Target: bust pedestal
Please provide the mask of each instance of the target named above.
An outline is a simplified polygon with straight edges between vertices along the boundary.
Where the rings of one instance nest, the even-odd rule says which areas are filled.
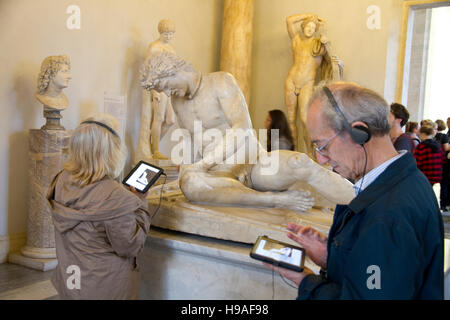
[[[40,128],[43,130],[65,130],[65,128],[64,127],[60,125],[60,120],[62,117],[60,113],[60,110],[52,109],[44,109],[43,114],[46,119],[46,124]]]
[[[46,198],[47,191],[55,175],[62,169],[62,165],[68,154],[68,150],[71,132],[64,130],[54,130],[32,129],[29,132],[29,165],[30,187],[30,196],[28,218],[27,245],[21,249],[21,253],[14,253],[9,255],[9,262],[26,266],[35,269],[45,271],[55,268],[57,264],[56,255],[54,231],[54,227],[52,221],[52,216],[48,202]]]

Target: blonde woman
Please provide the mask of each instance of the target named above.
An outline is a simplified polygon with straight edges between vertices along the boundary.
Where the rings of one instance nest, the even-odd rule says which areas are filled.
[[[114,179],[118,177],[123,169],[126,157],[126,150],[118,134],[118,121],[109,115],[98,115],[83,122],[76,128],[71,138],[68,161],[64,164],[63,169],[53,180],[47,196],[52,209],[58,265],[53,275],[52,281],[61,299],[138,299],[140,277],[138,255],[143,248],[151,222],[145,197],[134,190],[130,191]]]

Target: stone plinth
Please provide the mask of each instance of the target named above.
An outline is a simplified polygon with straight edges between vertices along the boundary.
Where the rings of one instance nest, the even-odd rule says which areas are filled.
[[[10,262],[41,270],[51,268],[56,266],[56,256],[54,230],[50,208],[47,201],[46,196],[49,187],[55,175],[62,169],[62,165],[68,154],[68,150],[70,138],[70,132],[63,130],[51,130],[33,129],[29,131],[29,162],[30,194],[28,218],[27,241],[27,245],[21,249],[21,253],[22,257],[13,256],[10,260]]]
[[[250,244],[255,242],[258,236],[265,235],[280,241],[297,244],[286,237],[286,224],[292,222],[313,227],[327,235],[333,219],[333,213],[328,209],[312,209],[307,212],[299,213],[284,209],[217,206],[191,203],[181,194],[169,196],[163,196],[159,210],[152,222],[152,226],[220,239],[229,240]],[[149,199],[150,214],[153,214],[158,206],[159,195]]]
[[[286,284],[276,272],[273,276],[272,271],[263,266],[262,262],[251,258],[249,255],[252,245],[175,232],[167,231],[152,227],[140,258],[141,272],[141,299],[188,300],[263,300],[280,299],[293,300],[297,295],[297,290]],[[307,258],[304,264],[317,273],[319,269]]]

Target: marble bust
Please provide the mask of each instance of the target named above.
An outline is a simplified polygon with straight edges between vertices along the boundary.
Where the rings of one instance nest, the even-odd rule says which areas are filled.
[[[66,95],[64,94],[63,89],[68,87],[68,83],[71,78],[70,71],[70,61],[68,55],[62,55],[58,56],[52,56],[46,57],[42,63],[38,79],[37,91],[35,95],[36,99],[44,105],[44,116],[47,120],[46,124],[41,129],[54,130],[65,130],[59,123],[61,117],[60,112],[68,107],[69,103]]]
[[[71,78],[70,71],[70,61],[68,55],[62,55],[58,56],[50,56],[44,59],[41,66],[41,69],[38,80],[38,86],[36,96],[37,100],[43,104],[45,109],[50,109],[63,110],[67,108],[69,103],[67,98],[63,91],[63,89],[68,87],[68,83]]]

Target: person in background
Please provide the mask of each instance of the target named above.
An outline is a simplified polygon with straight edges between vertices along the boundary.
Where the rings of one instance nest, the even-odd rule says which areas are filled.
[[[274,151],[279,149],[290,150],[294,150],[294,144],[293,139],[286,116],[281,110],[275,109],[270,111],[269,110],[265,123],[265,127],[268,131],[267,144],[267,151]],[[278,130],[278,146],[272,137],[272,130]]]
[[[412,140],[414,145],[414,150],[420,142],[420,140],[418,136],[419,130],[419,123],[417,122],[407,122],[406,127],[406,134],[409,135]]]
[[[397,151],[406,150],[412,153],[414,149],[414,144],[411,138],[407,134],[403,133],[402,129],[406,124],[409,118],[409,113],[406,108],[402,105],[397,103],[392,103],[390,107],[389,122],[391,126],[391,129],[389,134],[394,147]]]
[[[448,117],[447,120],[447,127],[448,129],[447,134],[449,137],[450,139],[450,117]]]
[[[70,141],[68,161],[64,164],[63,169],[52,181],[47,197],[51,208],[55,233],[56,252],[58,263],[51,280],[61,299],[139,299],[140,271],[138,255],[142,250],[148,234],[151,220],[145,195],[138,192],[134,189],[128,190],[121,184],[115,180],[123,170],[127,154],[126,149],[118,134],[118,120],[106,114],[92,117],[81,123],[74,131]],[[73,274],[67,272],[69,266],[76,266],[80,271],[79,286],[69,288],[66,284]]]
[[[437,124],[433,121],[430,119],[425,119],[421,121],[420,124],[421,128],[424,125],[428,124],[429,126],[433,127],[433,133],[432,137],[434,138],[437,133]]]
[[[443,151],[442,146],[437,141],[433,139],[434,128],[428,124],[425,124],[420,128],[419,135],[421,142],[417,147],[414,152],[414,156],[417,162],[417,166],[427,178],[430,184],[433,185],[441,182],[443,173],[443,166],[445,162],[445,155]]]
[[[450,116],[447,120],[447,127],[449,129],[446,134],[443,132],[446,128],[444,121],[440,120],[435,120],[438,125],[438,132],[435,137],[437,141],[441,143],[446,154],[446,159],[445,163],[443,167],[443,175],[442,180],[440,184],[441,188],[440,189],[440,205],[442,211],[448,211],[447,207],[450,207],[450,189],[449,191],[450,183],[450,148],[449,144],[450,136]]]
[[[449,151],[449,136],[445,133],[444,132],[447,128],[444,121],[440,119],[439,119],[435,122],[437,125],[437,131],[438,131],[435,136],[436,141],[437,141],[442,145],[443,149],[445,152]]]

